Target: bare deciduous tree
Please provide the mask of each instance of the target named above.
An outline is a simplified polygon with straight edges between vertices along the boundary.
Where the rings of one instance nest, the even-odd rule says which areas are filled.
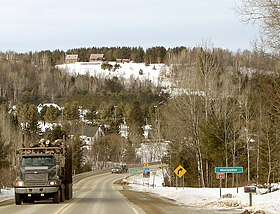
[[[279,54],[280,52],[280,0],[242,0],[242,5],[237,8],[237,12],[241,15],[242,21],[255,24],[259,26],[260,36],[260,41],[258,44],[262,46],[260,47],[267,48],[274,53]]]

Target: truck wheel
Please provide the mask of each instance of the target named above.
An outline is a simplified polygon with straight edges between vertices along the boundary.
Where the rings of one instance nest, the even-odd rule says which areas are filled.
[[[20,194],[15,193],[15,201],[16,205],[21,205],[22,201],[21,196]]]
[[[54,193],[53,198],[53,203],[59,203],[60,201],[60,190],[58,190],[58,191]]]
[[[61,185],[60,194],[60,202],[64,202],[65,200],[65,185],[63,184]]]

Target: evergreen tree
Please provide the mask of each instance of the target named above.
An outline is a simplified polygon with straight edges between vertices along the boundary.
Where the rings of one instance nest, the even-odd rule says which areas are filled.
[[[52,106],[48,107],[46,111],[44,116],[44,120],[47,122],[52,122],[56,121],[59,116],[61,113],[59,109]]]
[[[123,87],[117,77],[113,77],[112,79],[106,79],[104,83],[105,83],[104,90],[105,93],[111,92],[112,93],[120,93],[123,89]]]
[[[52,142],[56,140],[57,139],[64,139],[66,137],[66,133],[64,130],[63,131],[61,126],[55,126],[51,131],[48,137],[48,139]]]
[[[206,157],[210,162],[214,162],[217,166],[221,165],[225,165],[224,162],[225,152],[224,131],[224,122],[217,119],[211,119],[211,121],[210,121],[202,127],[203,135],[202,141],[203,145],[203,151],[206,155]]]
[[[82,145],[83,147],[81,140],[79,138],[75,138],[73,142],[73,169],[76,173],[77,174],[81,173],[82,172],[83,156],[83,152]]]
[[[72,102],[74,103],[67,103],[64,107],[63,114],[64,120],[75,120],[79,119],[79,107],[77,102]]]
[[[17,113],[19,118],[19,122],[23,124],[23,129],[24,129],[30,133],[37,133],[38,129],[38,122],[39,116],[36,105],[30,104],[32,105],[24,104],[19,104],[17,107]]]
[[[91,107],[90,107],[88,112],[86,113],[85,118],[85,119],[90,120],[98,119],[97,118],[97,113],[98,115],[97,109],[95,105],[91,105]]]
[[[137,124],[140,128],[142,124],[143,126],[144,120],[143,115],[143,111],[142,111],[140,102],[138,101],[134,101],[132,104],[130,112],[129,118],[128,118],[130,122]]]
[[[0,166],[7,166],[8,164],[8,156],[10,152],[10,146],[7,144],[6,143],[3,138],[2,135],[2,131],[0,128],[0,158],[1,164]],[[1,176],[1,172],[0,174]]]
[[[32,104],[28,106],[28,109],[26,113],[26,117],[28,125],[28,128],[30,132],[37,133],[38,129],[38,111],[36,106]]]

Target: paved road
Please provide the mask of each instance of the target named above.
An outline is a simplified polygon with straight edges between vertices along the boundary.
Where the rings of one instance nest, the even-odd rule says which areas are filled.
[[[18,205],[12,204],[0,206],[0,213],[3,214],[76,214],[74,213],[83,214],[169,214],[190,213],[188,214],[197,213],[202,214],[217,213],[221,214],[226,213],[241,213],[233,210],[230,211],[226,210],[217,212],[212,210],[198,209],[180,206],[168,200],[157,197],[148,193],[133,192],[119,185],[113,185],[113,183],[127,175],[128,174],[116,174],[106,173],[92,176],[81,180],[74,185],[74,196],[72,200],[57,204],[54,204],[50,201],[45,201],[35,202],[35,204],[28,204]]]
[[[111,175],[111,173],[106,173],[98,175],[83,179],[74,185],[74,197],[72,200],[68,201],[58,204],[54,204],[50,201],[45,201],[35,202],[35,204],[25,204],[16,206],[15,204],[8,205],[0,207],[0,213],[3,214],[71,214],[75,213],[84,214],[140,214],[125,197],[113,188],[113,182],[119,179],[125,175],[123,174],[115,175]]]

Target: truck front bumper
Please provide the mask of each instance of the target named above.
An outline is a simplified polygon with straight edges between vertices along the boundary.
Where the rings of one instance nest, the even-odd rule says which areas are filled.
[[[58,191],[59,190],[59,186],[54,186],[56,187],[51,186],[53,187],[16,187],[15,189],[15,193],[20,194],[41,194],[54,193]]]

